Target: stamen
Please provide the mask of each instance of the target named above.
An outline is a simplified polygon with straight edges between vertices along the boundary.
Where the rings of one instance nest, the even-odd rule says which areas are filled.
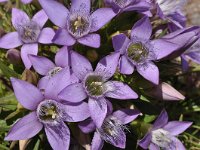
[[[57,124],[61,118],[62,116],[62,112],[59,107],[57,102],[52,100],[45,100],[41,102],[38,106],[37,111],[37,115],[40,121],[44,123],[51,124]]]
[[[20,36],[22,41],[25,43],[33,43],[37,42],[37,40],[41,30],[39,26],[36,22],[30,21],[32,22],[29,22],[20,26],[19,26],[17,30]]]

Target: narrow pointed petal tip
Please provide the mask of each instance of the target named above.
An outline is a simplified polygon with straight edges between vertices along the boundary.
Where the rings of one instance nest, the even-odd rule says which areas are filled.
[[[148,62],[142,65],[137,66],[137,70],[139,74],[149,81],[155,84],[156,85],[160,84],[159,83],[159,71],[157,66],[152,62]]]
[[[71,51],[71,63],[72,69],[75,75],[81,80],[83,80],[88,72],[92,72],[93,70],[91,63],[83,56],[73,51]]]
[[[193,123],[194,122],[179,121],[171,121],[167,123],[163,128],[164,129],[171,133],[171,134],[176,136],[177,135],[181,134],[182,133],[190,127]]]
[[[116,71],[117,68],[120,55],[120,54],[118,51],[117,53],[113,53],[109,55],[108,55],[100,60],[96,67],[95,72],[101,75],[106,79],[108,79],[112,77]]]
[[[16,32],[11,32],[6,34],[0,38],[0,48],[8,49],[13,48],[15,48],[22,45],[23,43],[20,38],[18,33]]]
[[[39,0],[39,2],[45,12],[51,21],[56,25],[60,27],[61,27],[65,28],[67,23],[67,19],[69,12],[69,10],[63,5],[55,0]]]
[[[55,126],[46,125],[45,127],[45,131],[47,136],[47,138],[52,148],[55,150],[59,149],[60,150],[67,150],[69,149],[70,141],[70,133],[69,129],[65,124],[64,122],[61,122],[59,125]]]
[[[124,34],[123,33],[116,35],[112,37],[112,41],[113,47],[116,52],[120,52],[120,54],[124,54],[126,50],[127,45],[130,43],[130,39]]]
[[[163,109],[159,116],[157,118],[153,125],[154,130],[155,129],[160,128],[164,126],[168,123],[168,115],[165,109]]]
[[[36,109],[38,105],[44,98],[42,94],[41,93],[38,88],[31,84],[22,80],[21,80],[15,78],[11,78],[11,81],[15,95],[20,104],[24,107],[30,110],[36,110]]]
[[[91,99],[89,99],[88,106],[89,104],[89,108],[91,115],[91,117],[98,128],[100,128],[102,125],[105,118],[107,114],[107,104],[106,99],[102,98],[97,100]]]
[[[42,28],[44,26],[48,19],[48,17],[45,12],[44,10],[41,10],[39,11],[33,16],[32,21],[34,21]]]
[[[89,32],[94,32],[100,29],[101,28],[111,20],[116,14],[111,8],[102,8],[98,9],[92,13],[91,17],[92,19],[92,24],[91,31]]]
[[[149,18],[146,16],[144,17],[137,22],[135,24],[132,29],[131,33],[131,37],[133,38],[135,37],[140,38],[145,40],[149,40],[151,36],[152,32],[152,28]]]
[[[114,90],[110,92],[108,92],[107,91],[106,96],[109,97],[122,100],[129,99],[137,99],[138,97],[137,93],[136,93],[127,85],[121,82],[115,81],[110,81],[109,83],[110,85]]]
[[[141,114],[139,110],[126,109],[123,109],[116,111],[112,114],[119,119],[123,124],[127,124],[134,120],[135,119]]]
[[[8,141],[23,140],[31,138],[37,134],[43,127],[42,123],[40,123],[36,115],[36,112],[31,112],[31,113],[25,116],[15,123],[4,140]]]

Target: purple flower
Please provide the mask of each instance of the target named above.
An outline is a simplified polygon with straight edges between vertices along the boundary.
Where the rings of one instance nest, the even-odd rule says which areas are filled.
[[[38,51],[38,42],[41,43],[46,44],[50,44],[52,39],[55,34],[53,29],[46,27],[48,28],[43,28],[44,25],[48,19],[48,18],[44,11],[42,10],[35,14],[31,20],[30,19],[26,13],[18,9],[14,8],[12,10],[12,23],[14,27],[17,31],[9,33],[3,36],[0,40],[0,47],[6,49],[15,48],[22,45],[21,50],[21,57],[26,68],[28,69],[31,67],[31,63],[28,57],[28,53],[29,54],[37,55]]]
[[[181,56],[182,63],[182,67],[184,71],[187,71],[189,67],[188,61],[190,60],[198,64],[200,64],[200,38],[193,46],[184,52]]]
[[[127,128],[125,125],[137,118],[140,113],[138,110],[125,109],[121,109],[112,113],[112,110],[109,111],[107,115],[103,122],[102,126],[98,128],[98,127],[95,126],[94,122],[90,119],[88,119],[84,121],[79,123],[79,126],[83,132],[88,133],[93,131],[96,130],[92,141],[91,150],[101,150],[104,144],[104,141],[113,145],[117,147],[122,148],[124,149],[126,145],[126,139],[125,130],[127,130]]]
[[[97,126],[97,128],[101,126],[106,116],[107,112],[107,105],[108,101],[104,97],[109,97],[117,99],[136,99],[138,96],[129,86],[121,82],[117,81],[109,81],[109,78],[111,78],[115,72],[117,67],[117,63],[119,58],[119,53],[115,53],[107,56],[102,59],[97,65],[97,66],[94,72],[93,69],[90,63],[87,59],[75,52],[71,52],[71,61],[72,69],[75,75],[80,79],[81,83],[78,83],[72,84],[67,87],[59,93],[59,98],[67,101],[72,100],[78,102],[79,102],[89,97],[88,103],[90,112],[91,113],[91,117]]]
[[[167,35],[161,38],[164,40],[171,43],[174,43],[179,46],[179,48],[171,53],[171,54],[167,56],[168,60],[170,57],[171,59],[177,57],[179,57],[181,55],[188,49],[199,39],[200,35],[200,27],[198,26],[193,26],[191,27],[180,29]]]
[[[40,3],[43,8],[47,14],[50,20],[56,25],[60,27],[60,28],[56,33],[55,38],[54,36],[53,42],[59,45],[66,45],[70,46],[75,44],[76,41],[81,44],[96,48],[100,47],[100,38],[99,34],[92,33],[98,30],[112,19],[115,15],[111,8],[101,8],[95,11],[91,14],[90,11],[90,0],[72,0],[71,4],[71,8],[69,10],[60,3],[55,1],[56,0],[39,0]]]
[[[116,13],[124,12],[129,11],[133,11],[144,12],[149,10],[150,6],[150,4],[144,0],[104,0],[107,5],[111,6]]]
[[[40,90],[31,84],[27,82],[13,78],[11,80],[15,95],[20,104],[27,109],[33,111],[15,123],[8,134],[5,138],[5,140],[21,140],[28,139],[34,136],[44,127],[48,140],[51,146],[55,150],[65,150],[69,148],[70,136],[70,132],[64,121],[71,122],[75,122],[82,121],[89,117],[89,111],[87,103],[82,103],[76,104],[74,103],[70,105],[65,105],[61,104],[61,100],[54,96],[63,88],[63,82],[69,82],[70,74],[69,69],[64,69],[52,78],[49,83],[44,95],[42,94]]]
[[[185,27],[186,22],[186,18],[182,11],[184,7],[186,4],[187,0],[145,0],[148,2],[152,4],[152,8],[157,10],[157,14],[161,19],[166,20],[170,22],[169,26],[174,32],[174,30],[180,28],[178,29]]]
[[[164,149],[169,150],[167,149],[174,150],[185,150],[184,146],[183,145],[180,140],[175,137],[180,134],[185,131],[185,130],[191,126],[192,122],[178,121],[172,121],[168,122],[168,116],[166,111],[164,110],[163,110],[153,125],[152,129],[147,133],[143,139],[139,141],[139,145],[143,148],[146,149],[155,150]]]
[[[38,83],[38,88],[41,90],[45,90],[48,83],[51,78],[58,73],[64,68],[69,68],[69,52],[67,47],[65,46],[64,46],[56,53],[55,58],[55,63],[54,63],[50,60],[48,58],[34,55],[29,55],[29,58],[36,72],[37,72],[44,77],[40,79],[40,80]],[[72,84],[73,83],[78,82],[78,80],[76,76],[72,73],[71,74],[70,80]],[[68,84],[68,82],[66,82],[66,85],[65,88]]]
[[[135,67],[140,75],[141,74],[145,79],[146,79],[150,81],[155,84],[159,84],[159,71],[157,67],[153,62],[153,61],[158,60],[168,55],[172,52],[178,49],[179,47],[178,45],[167,41],[162,39],[150,40],[150,39],[152,32],[152,27],[150,21],[148,17],[143,17],[142,19],[137,22],[136,23],[133,27],[131,33],[131,39],[130,39],[124,34],[120,34],[116,36],[113,37],[113,46],[116,52],[120,52],[121,56],[119,64],[120,72],[124,74],[132,74],[134,70]],[[162,48],[164,47],[165,49]]]
[[[131,40],[124,34],[120,34],[113,37],[113,46],[116,51],[121,53],[121,56],[119,64],[120,72],[124,74],[132,74],[135,67],[139,74],[140,74],[146,79],[150,81],[155,84],[159,84],[159,73],[158,69],[153,62],[161,59],[165,57],[175,57],[179,56],[195,42],[199,37],[200,32],[200,28],[195,26],[194,27],[186,28],[181,29],[164,36],[160,39],[150,40],[152,32],[152,27],[149,18],[144,17],[136,23],[133,27],[131,33]]]

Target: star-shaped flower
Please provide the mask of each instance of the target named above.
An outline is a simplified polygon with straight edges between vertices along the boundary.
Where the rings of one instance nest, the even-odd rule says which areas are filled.
[[[101,126],[106,116],[107,112],[107,102],[108,104],[106,97],[110,97],[112,98],[124,100],[127,99],[134,99],[138,98],[138,95],[127,85],[121,82],[117,81],[111,81],[109,80],[114,74],[116,70],[119,57],[119,53],[114,53],[103,58],[97,65],[96,70],[95,68],[94,72],[92,66],[88,60],[79,54],[75,52],[71,52],[71,64],[73,72],[79,79],[80,83],[71,84],[59,93],[59,98],[62,99],[67,100],[65,101],[72,100],[78,102],[79,102],[89,97],[88,102],[89,108],[91,115],[91,117],[97,126],[97,128]]]
[[[140,140],[138,144],[143,148],[146,149],[155,150],[164,149],[169,150],[167,149],[174,150],[185,150],[184,146],[178,138],[176,138],[176,136],[182,133],[188,128],[191,126],[192,122],[178,121],[172,121],[168,122],[168,116],[166,111],[164,110],[163,110],[153,125],[152,129],[146,134],[142,140]]]
[[[70,72],[68,68],[66,68],[51,78],[44,94],[36,87],[29,83],[15,78],[11,78],[11,80],[15,95],[20,104],[25,108],[32,111],[32,112],[25,116],[15,123],[8,134],[5,138],[5,140],[23,140],[28,139],[34,136],[44,127],[48,140],[51,146],[55,150],[65,150],[69,148],[70,140],[70,132],[68,128],[64,122],[77,122],[85,120],[90,115],[87,103],[83,102],[78,104],[71,101],[71,105],[67,104],[62,104],[61,100],[57,98],[57,94],[64,88],[65,84],[64,81],[69,83],[70,76]]]
[[[71,3],[71,7],[72,8],[68,9],[60,3],[54,0],[39,0],[40,3],[43,8],[52,22],[60,28],[56,33],[55,38],[54,36],[53,42],[60,45],[65,45],[69,46],[73,45],[77,42],[81,44],[96,48],[100,47],[100,35],[98,34],[93,33],[100,29],[103,26],[109,22],[115,15],[115,14],[111,8],[102,8],[98,9],[92,13],[90,11],[91,6],[90,5],[91,1],[89,0],[72,0]]]
[[[22,45],[21,50],[21,57],[26,68],[29,69],[32,65],[28,57],[28,53],[29,54],[37,55],[38,51],[38,43],[49,44],[50,44],[55,34],[53,29],[49,28],[50,27],[43,28],[44,25],[48,19],[48,18],[44,11],[42,10],[35,14],[31,20],[28,15],[24,12],[18,9],[14,8],[12,10],[12,23],[14,27],[17,30],[14,32],[8,33],[1,38],[0,41],[0,48],[11,49],[11,48],[15,48]]]

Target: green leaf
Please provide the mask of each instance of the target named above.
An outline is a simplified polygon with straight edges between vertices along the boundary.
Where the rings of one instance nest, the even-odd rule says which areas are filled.
[[[1,144],[0,145],[0,149],[3,150],[11,150],[5,146]]]
[[[144,122],[149,123],[153,121],[154,119],[155,121],[156,116],[152,115],[145,115],[144,120]]]
[[[14,110],[18,107],[17,106],[18,102],[17,101],[14,94],[13,93],[4,97],[0,98],[0,107],[5,108],[3,109]]]
[[[19,74],[18,74],[13,70],[7,66],[1,61],[0,62],[0,66],[1,74],[9,78],[12,77],[19,77]]]
[[[7,124],[5,120],[0,120],[0,132],[7,132],[10,128]]]

